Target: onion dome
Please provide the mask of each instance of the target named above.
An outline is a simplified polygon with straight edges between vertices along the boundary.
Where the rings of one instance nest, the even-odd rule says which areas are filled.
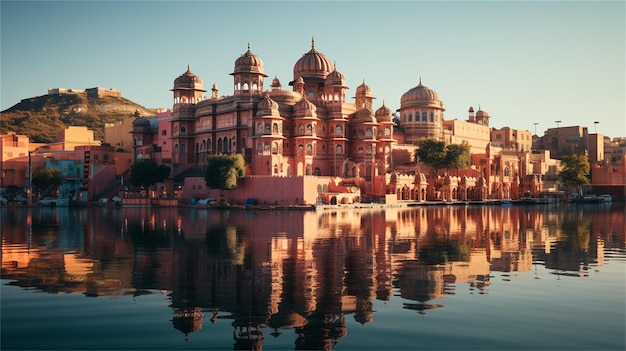
[[[263,69],[264,65],[262,60],[256,55],[251,52],[250,48],[250,44],[248,44],[248,50],[238,58],[235,61],[234,73],[256,73],[261,74],[265,77],[268,77],[264,73]]]
[[[296,63],[293,70],[294,74],[294,80],[299,77],[325,79],[328,74],[333,70],[333,66],[323,53],[316,51],[314,44],[314,39],[312,39],[312,46],[311,50],[302,56]]]
[[[278,115],[279,104],[275,101],[270,98],[268,94],[266,94],[264,98],[257,104],[257,115],[266,115],[273,114]]]
[[[314,113],[316,110],[316,106],[311,102],[307,99],[303,97],[302,99],[295,104],[293,108],[295,113],[296,112],[305,112]],[[311,114],[307,114],[305,115],[309,115]]]
[[[477,110],[475,116],[478,117],[489,117],[489,114],[486,112],[480,109],[480,106],[478,112]]]
[[[345,77],[343,74],[336,70],[336,65],[333,66],[335,67],[333,70],[326,78],[325,82],[325,86],[346,86],[346,82]]]
[[[356,88],[356,95],[359,96],[363,96],[372,98],[374,97],[372,94],[371,89],[363,80],[363,83]]]
[[[273,90],[280,90],[282,87],[282,85],[277,77],[276,75],[272,82],[270,86]]]
[[[443,109],[443,104],[438,94],[438,93],[422,84],[420,77],[419,85],[411,89],[401,96],[401,108],[410,107],[432,107],[439,108]]]
[[[195,90],[204,91],[202,80],[201,81],[200,77],[191,72],[189,64],[186,72],[185,72],[174,80],[174,90]]]
[[[385,105],[384,101],[383,100],[383,105],[379,108],[376,110],[375,115],[378,121],[391,121],[392,117],[392,112],[390,108]]]
[[[142,117],[135,119],[132,123],[133,127],[150,127],[150,122],[147,118]]]

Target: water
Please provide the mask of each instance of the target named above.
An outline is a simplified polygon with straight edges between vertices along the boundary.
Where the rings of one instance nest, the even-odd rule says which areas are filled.
[[[280,349],[395,350],[622,350],[626,349],[626,264],[624,203],[605,205],[522,206],[454,206],[324,211],[260,211],[194,209],[96,208],[6,208],[0,209],[2,237],[1,324],[1,349],[92,350]]]

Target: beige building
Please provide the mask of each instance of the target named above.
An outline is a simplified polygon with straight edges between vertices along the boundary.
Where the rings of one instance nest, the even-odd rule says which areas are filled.
[[[133,148],[133,138],[131,132],[135,116],[130,116],[128,117],[113,123],[107,123],[104,127],[104,143],[108,144],[115,148],[116,151],[125,152],[132,152]]]
[[[617,137],[612,139],[612,140],[608,137],[604,137],[604,157],[606,165],[621,165],[624,156],[626,156],[626,137]]]
[[[84,126],[69,126],[64,130],[59,133],[59,142],[61,145],[62,150],[74,150],[78,146],[97,146],[101,145],[101,142],[94,139],[94,135],[93,131]]]
[[[494,129],[491,130],[491,141],[492,145],[505,149],[525,152],[529,152],[532,147],[532,137],[531,132],[524,130],[518,130],[507,127],[504,127],[498,130]]]

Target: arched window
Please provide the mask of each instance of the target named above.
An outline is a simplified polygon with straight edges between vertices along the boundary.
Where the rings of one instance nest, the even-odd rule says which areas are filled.
[[[361,154],[365,153],[364,152],[364,151],[363,147],[359,147],[358,149],[358,153]]]
[[[260,141],[257,145],[257,154],[261,155],[263,152],[263,145]]]
[[[180,153],[182,154],[187,152],[186,148],[186,144],[182,143],[181,145],[180,143]]]
[[[200,144],[198,143],[196,143],[195,148],[196,149],[195,152],[198,153],[200,149]]]
[[[336,154],[339,155],[343,154],[343,149],[342,145],[337,145],[336,148]]]
[[[246,143],[246,139],[244,136],[241,140],[241,146],[242,148],[246,148],[247,147]]]
[[[298,133],[300,134],[304,134],[304,125],[302,124],[301,123],[298,127]]]
[[[259,123],[257,129],[257,133],[259,134],[263,134],[263,124],[261,123]]]
[[[258,86],[256,82],[255,81],[252,85],[252,89],[253,91],[257,91],[258,90]]]
[[[184,126],[180,126],[180,133],[182,134],[186,134],[186,127]]]
[[[278,142],[273,142],[272,147],[272,154],[274,155],[278,154]]]
[[[373,154],[372,153],[372,146],[370,145],[369,144],[366,148],[366,153],[369,155]]]
[[[243,87],[243,91],[245,92],[249,91],[249,86],[248,82],[244,82]]]
[[[503,171],[503,175],[508,177],[510,175],[510,171],[508,167],[505,167]]]
[[[409,113],[408,116],[408,121],[411,122],[412,120],[412,113]]]
[[[273,123],[272,128],[273,133],[278,134],[279,132],[278,123]]]
[[[174,146],[174,154],[178,154],[179,150],[179,146],[180,145],[176,144]]]
[[[306,132],[308,135],[312,134],[312,124],[307,124],[306,127]]]
[[[430,115],[430,122],[434,122],[434,114],[431,110]]]
[[[222,139],[220,138],[218,138],[217,148],[217,152],[220,153],[224,152],[223,151]]]
[[[337,125],[335,130],[335,134],[338,135],[343,135],[343,129],[341,125]]]
[[[312,153],[312,146],[311,144],[307,144],[307,155],[311,155]]]
[[[264,124],[264,134],[269,134],[271,133],[270,128],[270,124],[269,122]]]
[[[210,138],[208,139],[207,140],[207,151],[211,151],[212,149],[212,142]]]
[[[427,121],[427,113],[428,112],[424,111],[422,113],[422,121],[425,122]]]
[[[270,154],[270,143],[268,142],[264,144],[264,154]]]

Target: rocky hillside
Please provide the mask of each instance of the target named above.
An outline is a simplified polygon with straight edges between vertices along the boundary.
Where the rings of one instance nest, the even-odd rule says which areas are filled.
[[[142,116],[156,116],[156,110],[146,108],[122,97],[109,96],[98,98],[87,97],[86,93],[82,92],[75,93],[52,94],[25,99],[7,110],[1,112],[0,119],[0,133],[4,134],[12,131],[16,133],[29,136],[32,142],[38,142],[45,143],[56,142],[60,132],[69,126],[86,126],[94,131],[94,138],[102,141],[104,124],[113,122],[133,115],[137,109]]]

